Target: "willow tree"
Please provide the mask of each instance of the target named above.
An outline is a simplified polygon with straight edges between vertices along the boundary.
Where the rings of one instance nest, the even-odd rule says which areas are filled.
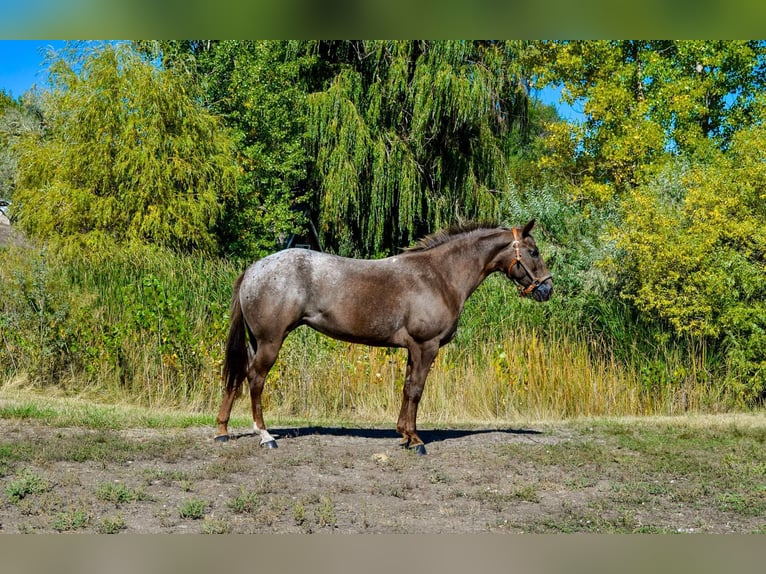
[[[498,195],[509,188],[508,157],[511,149],[526,132],[528,92],[516,56],[525,48],[521,42],[426,41],[360,41],[356,42],[320,42],[309,45],[319,58],[314,74],[325,74],[326,82],[308,96],[307,138],[310,152],[309,188],[315,190],[313,210],[326,242],[335,250],[346,252],[380,253],[409,242],[413,237],[454,222],[456,218],[497,218]]]
[[[213,229],[221,211],[221,199],[233,191],[236,169],[231,140],[218,119],[197,102],[194,82],[180,72],[161,70],[126,44],[104,44],[83,52],[69,53],[50,61],[50,90],[43,93],[45,133],[24,138],[17,145],[19,168],[14,201],[19,222],[27,232],[44,240],[63,239],[66,244],[97,246],[131,240],[158,244],[176,249],[213,251],[217,248]]]

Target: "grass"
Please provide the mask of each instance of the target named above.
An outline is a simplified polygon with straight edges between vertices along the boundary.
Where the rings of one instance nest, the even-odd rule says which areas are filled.
[[[170,425],[162,410],[185,408],[189,425],[211,424],[221,398],[221,370],[231,286],[241,267],[231,262],[128,247],[118,252],[86,254],[79,258],[43,250],[5,249],[0,274],[0,298],[6,302],[0,322],[0,385],[10,393],[21,386],[84,399],[70,413],[50,412],[44,402],[4,404],[0,416],[20,418],[55,418],[61,423],[114,429],[115,413],[89,404],[152,407],[152,411],[138,410],[131,425],[160,429]],[[720,383],[726,376],[714,353],[701,344],[657,339],[623,312],[603,303],[595,309],[568,297],[542,305],[519,299],[513,286],[500,277],[492,277],[468,300],[455,340],[441,351],[429,377],[421,407],[422,417],[435,423],[502,420],[513,417],[546,418],[641,415],[724,410],[737,400]],[[291,418],[357,422],[390,421],[398,415],[406,358],[405,351],[347,345],[301,327],[288,338],[266,386],[264,410],[269,419]],[[247,416],[245,400],[235,406],[235,416]]]
[[[259,492],[251,491],[244,487],[240,487],[240,492],[237,496],[232,498],[227,501],[227,505],[230,510],[236,514],[254,514],[259,508],[261,503]]]
[[[97,530],[98,534],[115,534],[127,528],[125,521],[122,515],[118,515],[105,517],[99,522]]]
[[[111,502],[117,505],[124,504],[146,499],[148,495],[142,490],[133,489],[122,483],[101,483],[97,490],[96,496],[100,500]]]
[[[19,474],[17,478],[8,484],[5,488],[5,492],[10,502],[14,503],[18,503],[23,499],[31,495],[40,494],[49,491],[52,487],[50,483],[44,478],[30,470],[24,469]]]
[[[90,524],[92,519],[90,515],[86,510],[80,509],[74,509],[58,513],[50,526],[56,531],[61,532],[73,531],[86,528]]]
[[[182,503],[179,508],[179,516],[184,519],[200,520],[204,517],[206,509],[208,508],[208,502],[198,498],[189,498]]]

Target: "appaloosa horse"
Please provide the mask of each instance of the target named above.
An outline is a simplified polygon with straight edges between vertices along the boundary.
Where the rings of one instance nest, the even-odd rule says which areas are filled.
[[[276,442],[266,429],[263,419],[261,397],[265,380],[287,335],[298,326],[306,325],[335,339],[374,346],[401,347],[409,350],[402,403],[396,430],[403,435],[402,446],[412,448],[417,454],[425,454],[425,447],[416,430],[417,411],[427,375],[439,349],[454,337],[465,301],[489,274],[500,271],[515,282],[520,294],[541,302],[550,299],[552,292],[552,279],[530,233],[534,225],[533,219],[522,228],[505,228],[474,224],[450,229],[427,237],[401,254],[378,260],[351,259],[302,249],[283,250],[255,262],[235,282],[231,306],[231,325],[227,341],[224,368],[225,390],[217,421],[217,441],[227,441],[231,408],[244,380],[248,379],[255,431],[261,435],[261,446],[276,448]]]

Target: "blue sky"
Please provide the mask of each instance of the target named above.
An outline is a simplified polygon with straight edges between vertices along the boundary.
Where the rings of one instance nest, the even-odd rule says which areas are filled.
[[[45,84],[46,76],[44,67],[45,53],[48,48],[61,49],[64,45],[65,41],[39,40],[0,40],[0,88],[16,99],[35,84],[40,85]]]
[[[43,86],[47,80],[44,65],[46,51],[50,49],[59,50],[64,47],[66,41],[40,40],[0,40],[0,88],[16,99],[34,85]],[[573,108],[559,102],[560,90],[553,88],[547,88],[534,94],[543,101],[557,106],[562,117],[571,121],[579,121],[583,119],[581,106]]]

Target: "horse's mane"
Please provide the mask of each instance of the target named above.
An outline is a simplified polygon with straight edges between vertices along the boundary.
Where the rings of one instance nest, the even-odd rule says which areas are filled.
[[[481,230],[491,230],[504,227],[495,222],[474,222],[476,221],[457,224],[429,235],[421,239],[414,245],[405,249],[408,252],[428,250],[448,242],[457,237],[473,232]]]

